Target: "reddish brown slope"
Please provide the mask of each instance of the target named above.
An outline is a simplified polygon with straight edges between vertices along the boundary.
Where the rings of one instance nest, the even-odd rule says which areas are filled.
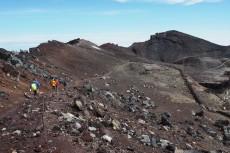
[[[40,45],[35,49],[31,52],[36,56],[37,56],[48,63],[57,66],[60,71],[60,72],[55,71],[52,73],[63,73],[63,71],[69,74],[73,75],[78,78],[87,77],[91,77],[92,75],[105,73],[111,70],[112,67],[118,64],[122,63],[122,60],[117,59],[109,54],[107,54],[99,49],[93,47],[97,47],[92,45],[91,43],[83,43],[78,45],[74,45],[66,44],[60,42],[54,41],[50,41],[52,42],[45,43]]]

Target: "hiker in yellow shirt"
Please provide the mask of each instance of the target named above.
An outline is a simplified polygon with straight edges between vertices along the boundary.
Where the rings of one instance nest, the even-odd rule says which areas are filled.
[[[32,89],[34,96],[34,98],[37,98],[38,92],[37,94],[38,87],[37,80],[35,79],[33,79],[33,81],[30,86],[30,92]]]

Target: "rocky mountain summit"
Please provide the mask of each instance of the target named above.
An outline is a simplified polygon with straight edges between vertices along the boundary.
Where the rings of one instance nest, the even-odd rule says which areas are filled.
[[[143,152],[150,153],[154,152],[159,153],[165,152],[182,153],[230,153],[230,130],[229,119],[230,115],[229,82],[229,47],[217,45],[193,36],[176,31],[169,31],[153,35],[145,42],[135,43],[129,47],[123,47],[109,43],[99,46],[84,39],[76,39],[65,43],[54,40],[43,43],[36,47],[32,48],[27,52],[13,53],[0,48],[0,136],[1,140],[0,147],[0,153],[23,153],[31,152],[52,153],[116,153]],[[34,77],[41,82],[38,98],[35,99],[29,89],[30,83]],[[61,83],[57,93],[53,91],[48,82],[54,77],[67,81],[67,89]]]

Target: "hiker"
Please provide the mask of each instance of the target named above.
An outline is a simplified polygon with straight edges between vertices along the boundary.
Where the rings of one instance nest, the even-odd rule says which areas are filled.
[[[60,83],[59,82],[57,78],[55,79],[56,85],[56,94],[58,92],[58,88]]]
[[[30,86],[30,92],[32,89],[34,96],[34,98],[37,98],[38,91],[37,93],[38,88],[36,79],[33,79],[33,81]],[[40,84],[39,85],[40,87]]]
[[[61,79],[60,82],[63,86],[64,88],[64,90],[66,90],[67,82],[65,79]]]
[[[54,79],[54,77],[50,82],[51,87],[52,85],[53,92],[54,90],[57,94],[58,86],[59,84],[58,79]]]

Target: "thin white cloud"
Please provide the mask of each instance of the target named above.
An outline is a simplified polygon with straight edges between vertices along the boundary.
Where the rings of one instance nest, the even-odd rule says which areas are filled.
[[[196,31],[191,32],[192,34],[193,35],[200,38],[207,40],[216,44],[226,46],[230,46],[230,30],[220,30],[214,31],[214,30],[210,32],[211,31],[207,31],[203,30],[204,31],[198,31],[194,32]]]
[[[76,35],[72,34],[40,34],[18,35],[0,34],[0,48],[3,48],[8,50],[12,50],[19,51],[20,49],[27,50],[32,47],[35,47],[42,43],[46,42],[49,40],[54,40],[66,42],[68,41],[76,38]]]
[[[155,2],[159,3],[172,4],[180,4],[189,5],[193,5],[199,3],[205,3],[203,2],[207,3],[211,3],[223,1],[221,0],[114,0],[121,3],[132,2]]]
[[[24,8],[26,9],[12,10],[4,11],[0,11],[1,14],[10,15],[27,14],[31,14],[46,13],[51,11],[47,9],[32,8]]]
[[[143,42],[149,39],[150,37],[150,35],[142,32],[117,32],[101,33],[97,33],[93,32],[95,33],[90,33],[84,34],[84,36],[82,38],[90,41],[97,44],[97,45],[101,45],[105,43],[110,43],[119,44],[117,45],[122,46],[127,47],[131,45],[135,42]]]
[[[107,11],[100,13],[97,14],[104,15],[109,15],[107,16],[117,15],[128,14],[139,13],[142,11],[140,10],[110,10],[112,11]]]
[[[121,3],[124,3],[130,0],[114,0]]]
[[[101,14],[110,16],[111,15],[120,15],[124,13],[123,11],[115,10],[111,11],[109,11],[101,13]]]

